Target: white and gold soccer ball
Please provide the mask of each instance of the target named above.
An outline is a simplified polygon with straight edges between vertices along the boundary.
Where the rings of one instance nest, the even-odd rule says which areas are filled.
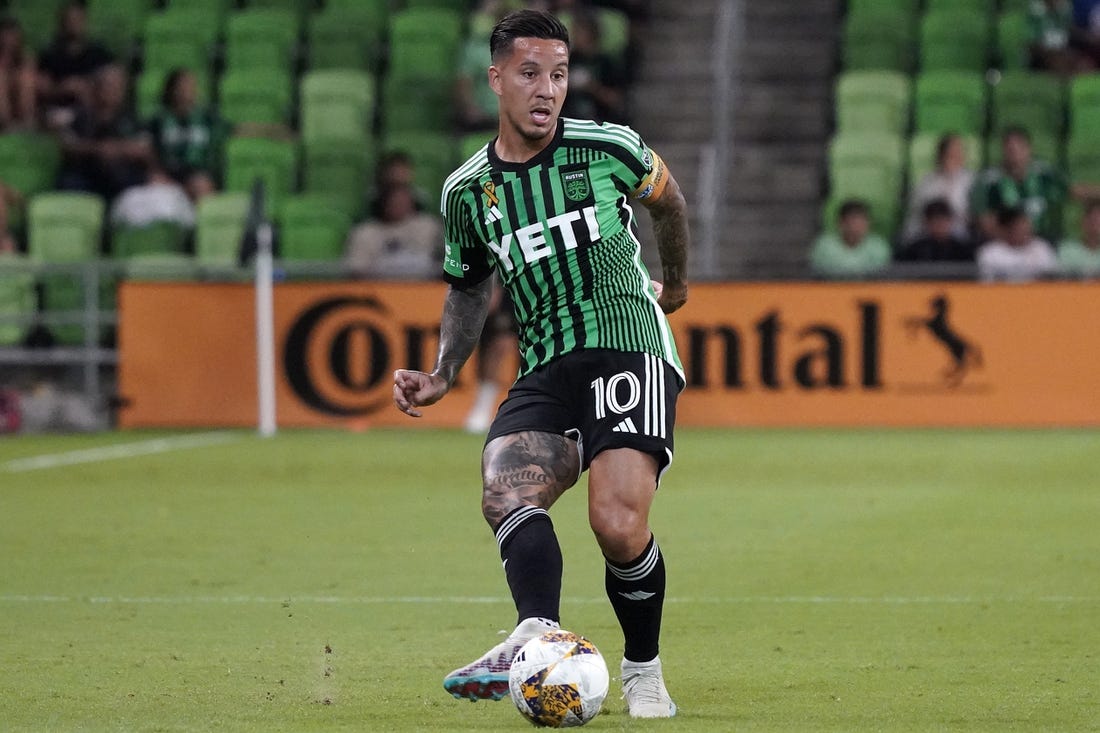
[[[537,726],[560,728],[581,726],[593,719],[599,712],[609,689],[609,673],[604,659],[594,644],[582,637],[566,630],[552,630],[531,639],[517,653],[510,668],[509,687],[511,698],[522,715]]]

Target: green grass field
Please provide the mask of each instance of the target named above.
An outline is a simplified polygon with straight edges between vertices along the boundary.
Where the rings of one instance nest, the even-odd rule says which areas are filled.
[[[507,731],[529,729],[509,702],[472,704],[451,699],[439,685],[443,674],[485,650],[515,620],[492,536],[479,515],[478,439],[452,431],[287,432],[265,441],[243,432],[195,435],[140,433],[0,439],[0,731]],[[657,498],[652,520],[668,562],[670,582],[662,656],[680,716],[672,721],[633,721],[624,714],[616,682],[592,730],[748,731],[1100,731],[1100,433],[1093,431],[680,431],[677,458]],[[562,624],[593,639],[616,671],[622,639],[602,592],[603,568],[586,524],[583,481],[553,511],[566,559]]]

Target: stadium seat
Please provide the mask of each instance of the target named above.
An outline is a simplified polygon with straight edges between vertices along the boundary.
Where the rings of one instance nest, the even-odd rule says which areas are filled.
[[[389,35],[390,45],[388,74],[392,77],[417,80],[430,79],[443,80],[449,83],[453,78],[458,59],[463,29],[463,15],[457,11],[433,8],[413,8],[393,14],[389,21]]]
[[[189,281],[198,279],[200,275],[200,268],[194,256],[186,254],[155,253],[136,255],[126,261],[124,269],[125,279],[140,281]]]
[[[470,158],[488,143],[495,139],[497,132],[495,130],[490,132],[476,132],[468,133],[462,136],[459,141],[459,157],[460,161],[464,161]]]
[[[200,11],[209,15],[216,19],[220,28],[224,22],[231,7],[235,4],[235,0],[166,0],[166,8],[172,10]]]
[[[444,181],[457,166],[457,148],[449,134],[441,134],[410,132],[390,132],[385,139],[385,148],[386,152],[403,151],[409,154],[413,160],[416,173],[416,183],[428,192],[433,211],[438,204]]]
[[[1070,180],[1075,183],[1083,183],[1100,184],[1100,127],[1090,131],[1072,135],[1066,143],[1066,164],[1069,174]]]
[[[0,254],[0,346],[18,345],[22,343],[31,325],[30,321],[37,311],[37,298],[34,275],[31,266],[23,256],[14,254]],[[15,322],[15,319],[29,319],[25,323]]]
[[[628,15],[622,11],[614,8],[604,7],[594,7],[590,9],[595,15],[600,35],[600,50],[612,58],[623,61],[630,40],[630,20]],[[560,11],[557,16],[572,32],[572,14],[568,11]],[[436,0],[436,7],[447,7],[440,0]],[[411,2],[407,7],[415,7]]]
[[[375,71],[379,68],[382,55],[382,38],[385,28],[384,19],[379,20],[375,11],[368,8],[341,9],[328,6],[320,12],[312,15],[309,20],[307,35],[308,64],[311,69],[363,69]]]
[[[997,134],[1009,126],[1022,126],[1032,134],[1061,135],[1065,116],[1065,90],[1061,81],[1052,74],[1022,71],[1004,72],[999,82],[992,86],[992,131]]]
[[[911,18],[903,11],[881,9],[875,13],[851,14],[846,18],[843,29],[842,52],[844,69],[849,70],[894,70],[908,73],[913,69],[915,46],[914,25]]]
[[[0,133],[0,176],[7,185],[18,190],[26,199],[53,188],[61,161],[60,147],[56,137],[47,134],[24,132]],[[18,231],[23,225],[21,208],[12,207],[9,213],[9,225]]]
[[[41,49],[49,43],[57,27],[58,13],[65,4],[67,0],[8,0],[7,7],[8,13],[18,19],[22,28],[26,45],[31,48],[37,50]]]
[[[211,55],[220,32],[221,19],[213,14],[197,9],[184,8],[178,9],[170,8],[158,13],[151,13],[145,23],[143,39],[144,45],[143,55],[145,68],[171,69],[178,67],[207,70],[210,66]]]
[[[871,231],[888,238],[900,223],[901,209],[898,202],[855,194],[850,195],[842,194],[836,194],[827,198],[823,204],[820,212],[821,226],[824,231],[835,232],[837,228],[837,217],[840,207],[846,200],[855,198],[863,201],[868,205],[870,212]]]
[[[365,13],[369,15],[373,23],[385,30],[390,14],[390,0],[327,0],[324,4],[325,10],[345,12]]]
[[[304,142],[327,139],[338,139],[359,143],[365,142],[370,133],[373,120],[375,96],[373,77],[365,71],[346,70],[321,70],[309,72],[303,75],[300,86],[300,126]]]
[[[914,186],[927,174],[935,168],[937,148],[941,137],[940,133],[918,133],[912,137],[909,143],[908,160],[908,166],[910,186]],[[967,155],[968,164],[971,169],[978,169],[982,167],[984,157],[982,147],[981,139],[972,135],[963,135],[962,139]]]
[[[991,24],[988,15],[965,9],[926,12],[920,21],[919,35],[920,62],[922,71],[951,70],[985,72],[988,67],[991,36]]]
[[[960,71],[935,71],[923,73],[917,76],[914,95],[915,131],[933,133],[956,132],[963,134],[980,135],[984,133],[986,118],[986,86],[982,74]]]
[[[309,12],[312,5],[312,0],[245,0],[244,6],[249,9],[270,9],[289,12],[299,19],[304,19]]]
[[[263,179],[267,193],[269,210],[277,210],[282,199],[296,189],[298,154],[296,143],[256,137],[234,137],[226,144],[226,191],[249,192],[257,178]]]
[[[896,226],[900,212],[900,196],[904,181],[905,148],[902,137],[896,134],[860,132],[836,135],[830,143],[828,153],[830,197],[835,202],[854,197],[867,201],[872,210],[872,218],[888,232]]]
[[[911,19],[915,18],[920,8],[920,0],[847,0],[847,15],[874,15],[884,12],[903,12]]]
[[[153,67],[147,67],[136,80],[135,87],[135,100],[137,113],[141,119],[147,119],[160,110],[164,84],[171,70]],[[208,104],[211,98],[210,89],[209,74],[206,69],[189,69],[196,77],[199,94],[200,105]]]
[[[210,266],[219,268],[236,267],[241,244],[245,230],[250,201],[250,196],[246,193],[218,193],[201,198],[196,208],[195,257],[199,266]]]
[[[275,9],[250,9],[231,14],[226,24],[226,68],[230,70],[279,68],[289,72],[295,68],[300,19],[290,11]]]
[[[1046,133],[1030,133],[1032,154],[1034,158],[1045,161],[1060,168],[1063,162],[1063,158],[1060,138]],[[1000,164],[1002,160],[1002,139],[1000,135],[992,135],[986,141],[985,151],[987,164],[991,166]]]
[[[288,197],[281,204],[277,219],[279,226],[279,255],[281,259],[301,261],[338,261],[342,258],[346,236],[351,225],[351,219],[346,211],[321,194],[301,194]]]
[[[95,194],[66,192],[46,192],[33,196],[28,205],[28,253],[34,262],[46,264],[63,264],[87,262],[96,259],[99,254],[105,214],[105,202]],[[79,311],[86,305],[83,279],[72,273],[46,273],[41,276],[44,310],[53,313]],[[50,325],[49,330],[59,343],[70,344],[83,343],[85,336],[83,327],[79,325]],[[96,295],[102,303],[104,296],[110,297],[111,284],[101,280],[102,288]]]
[[[321,140],[304,143],[303,152],[303,191],[313,194],[323,194],[353,218],[358,217],[365,208],[368,185],[373,172],[374,162],[373,148],[368,145],[350,144],[337,140]]]
[[[1081,133],[1100,131],[1100,73],[1076,75],[1069,83],[1069,106],[1070,132],[1074,135]]]
[[[1028,13],[1012,11],[1003,13],[997,20],[997,52],[999,67],[1003,70],[1025,70],[1029,68],[1031,62],[1030,45],[1030,32]]]
[[[289,73],[277,66],[264,69],[235,69],[226,71],[221,77],[219,95],[220,101],[219,110],[222,117],[233,123],[288,124],[291,116],[292,88],[293,81]]]
[[[454,125],[453,87],[449,80],[431,79],[416,80],[389,76],[384,80],[381,117],[385,131],[411,131],[441,133],[452,130]]]
[[[925,0],[925,12],[931,12],[964,10],[988,16],[991,16],[996,10],[997,0]]]
[[[1063,204],[1062,217],[1063,238],[1068,239],[1079,240],[1082,235],[1082,221],[1084,213],[1084,205],[1076,199],[1070,198]]]
[[[122,259],[154,254],[179,254],[184,252],[188,234],[187,230],[176,224],[169,222],[160,222],[142,227],[125,226],[112,228],[110,235],[110,250],[113,257]]]
[[[896,71],[850,71],[838,76],[836,86],[837,129],[844,132],[852,132],[861,130],[890,132],[900,134],[907,132],[909,124],[912,85],[908,76]]]
[[[137,38],[141,35],[146,17],[152,10],[153,0],[87,0],[89,34],[104,43],[117,57],[128,59],[132,55]]]

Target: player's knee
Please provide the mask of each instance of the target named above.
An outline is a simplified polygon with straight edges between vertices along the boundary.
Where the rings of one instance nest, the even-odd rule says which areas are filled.
[[[618,505],[591,507],[589,519],[591,528],[604,555],[615,561],[625,562],[631,560],[644,550],[650,535],[647,518],[643,513],[626,506]]]

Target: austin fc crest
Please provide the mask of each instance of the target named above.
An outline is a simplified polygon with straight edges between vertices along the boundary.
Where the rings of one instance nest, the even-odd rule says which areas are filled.
[[[564,193],[567,199],[571,201],[578,202],[586,200],[590,196],[591,190],[587,169],[562,172],[561,176]]]

